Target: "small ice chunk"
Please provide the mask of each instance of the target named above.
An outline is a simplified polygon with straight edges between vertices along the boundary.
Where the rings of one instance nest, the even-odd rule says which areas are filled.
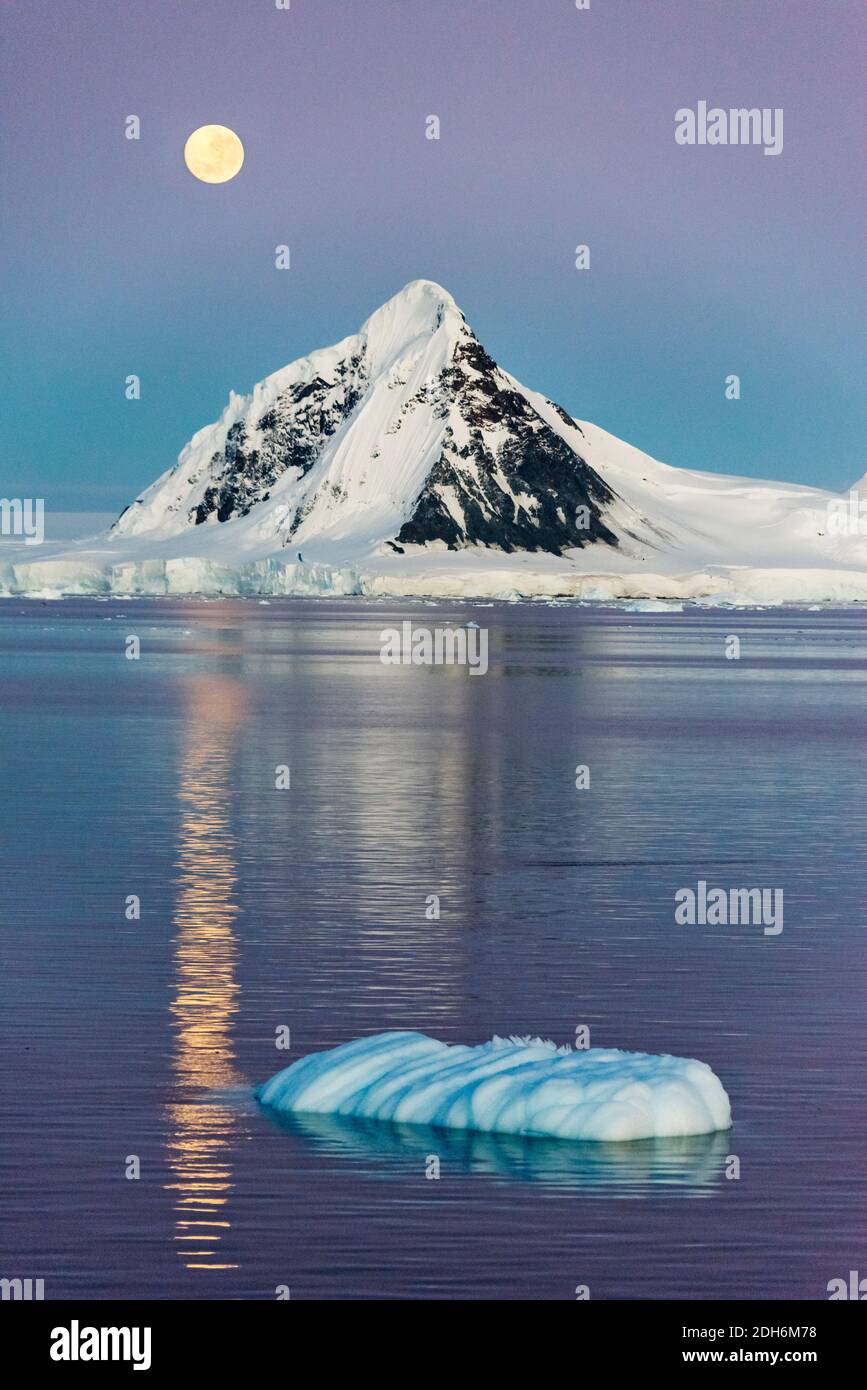
[[[283,1112],[331,1114],[505,1134],[544,1136],[577,1140],[618,1141],[693,1136],[731,1127],[730,1101],[720,1081],[707,1064],[691,1059],[599,1048],[575,1051],[535,1038],[498,1038],[479,1046],[449,1045],[416,1032],[388,1032],[361,1038],[323,1052],[308,1055],[273,1076],[255,1092],[261,1104]]]

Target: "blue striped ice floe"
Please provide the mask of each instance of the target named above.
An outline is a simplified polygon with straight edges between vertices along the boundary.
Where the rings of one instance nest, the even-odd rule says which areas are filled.
[[[710,1067],[698,1060],[598,1048],[573,1051],[536,1038],[498,1038],[478,1046],[449,1045],[417,1032],[386,1032],[348,1042],[329,1050],[308,1055],[271,1077],[255,1092],[260,1102],[278,1112],[329,1114],[494,1133],[599,1141],[621,1141],[701,1135],[731,1127],[729,1096]]]

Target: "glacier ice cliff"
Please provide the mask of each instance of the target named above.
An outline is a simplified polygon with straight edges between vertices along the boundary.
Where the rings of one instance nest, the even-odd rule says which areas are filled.
[[[579,1140],[618,1141],[691,1136],[727,1129],[731,1123],[730,1103],[724,1087],[708,1065],[698,1060],[598,1048],[582,1051],[563,1050],[539,1039],[499,1038],[478,1046],[449,1045],[416,1032],[387,1032],[359,1039],[303,1058],[273,1076],[256,1091],[260,1103],[279,1112],[329,1114],[494,1133]]]

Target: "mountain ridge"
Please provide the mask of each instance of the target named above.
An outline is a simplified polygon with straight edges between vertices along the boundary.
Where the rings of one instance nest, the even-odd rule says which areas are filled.
[[[536,409],[529,393],[488,355],[449,293],[433,281],[413,281],[366,320],[357,334],[279,369],[243,397],[232,394],[220,420],[194,435],[175,465],[126,509],[113,529],[117,536],[172,535],[202,524],[238,521],[270,502],[275,536],[301,543],[333,524],[335,512],[365,511],[371,499],[389,494],[398,506],[377,508],[378,540],[396,547],[442,542],[451,550],[478,543],[506,550],[544,550],[556,554],[600,541],[616,546],[617,538],[601,519],[602,507],[613,499],[610,488],[580,455],[574,423],[561,407],[551,405],[574,438],[571,442]]]
[[[670,467],[523,385],[489,355],[450,294],[433,281],[415,280],[370,315],[358,332],[282,367],[242,395],[232,392],[220,418],[196,432],[169,468],[128,507],[105,534],[72,543],[44,543],[39,550],[4,544],[0,553],[0,594],[133,593],[348,594],[469,597],[563,596],[597,600],[809,601],[867,599],[867,537],[829,526],[830,510],[840,499],[822,489]]]

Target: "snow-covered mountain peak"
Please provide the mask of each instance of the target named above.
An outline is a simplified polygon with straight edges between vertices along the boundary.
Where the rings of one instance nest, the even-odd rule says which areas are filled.
[[[443,338],[453,342],[465,324],[464,317],[451,295],[435,282],[420,279],[411,282],[373,313],[362,326],[359,336],[365,345],[369,368],[373,374],[378,374],[404,355],[414,344],[443,330]]]
[[[453,549],[476,545],[512,550],[546,550],[556,554],[599,541],[616,546],[618,537],[601,519],[612,492],[580,453],[581,431],[566,413],[504,372],[482,347],[450,293],[431,280],[415,280],[377,309],[354,335],[289,364],[259,383],[247,397],[232,394],[220,420],[195,434],[175,465],[133,503],[115,524],[114,535],[172,537],[205,525],[230,524],[232,537],[243,546],[338,543],[349,552],[437,545]]]
[[[63,592],[351,593],[458,596],[534,595],[642,599],[753,596],[765,601],[867,598],[867,543],[859,526],[831,527],[828,515],[841,498],[814,488],[669,467],[524,386],[496,363],[472,331],[450,293],[430,280],[412,281],[367,318],[356,333],[277,369],[244,396],[232,392],[219,419],[195,433],[171,467],[125,511],[108,534],[68,546],[47,545],[37,558],[26,544],[1,548],[0,593]],[[852,486],[860,497],[867,492],[867,475]]]

